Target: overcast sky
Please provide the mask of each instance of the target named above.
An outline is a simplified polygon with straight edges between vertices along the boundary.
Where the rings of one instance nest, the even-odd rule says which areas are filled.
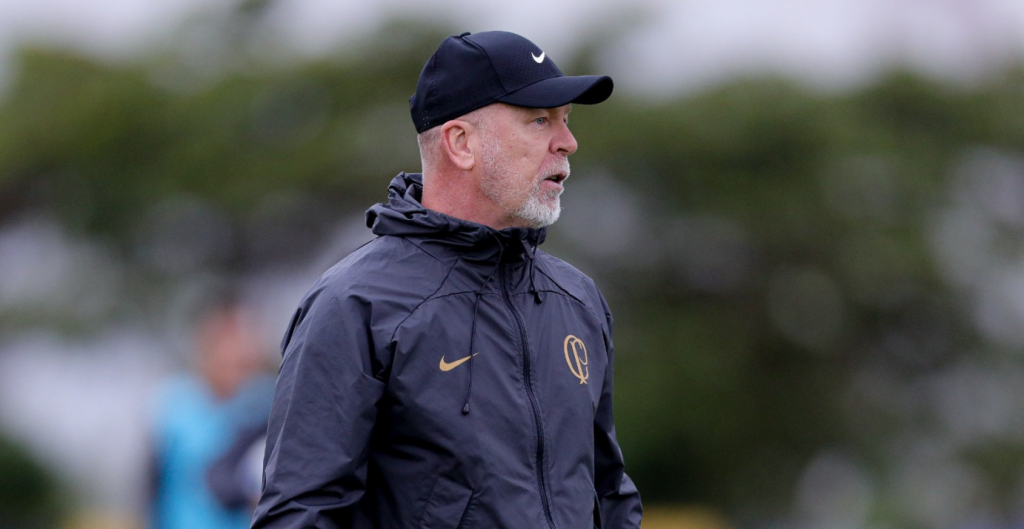
[[[471,30],[508,29],[528,37],[556,57],[567,54],[587,39],[602,43],[600,62],[621,89],[644,93],[672,93],[713,83],[737,74],[768,71],[794,75],[822,87],[841,87],[865,81],[888,64],[904,60],[926,72],[944,77],[971,78],[998,64],[1024,57],[1024,3],[1020,0],[734,0],[526,0],[488,3],[475,0],[379,0],[375,2],[342,0],[283,0],[273,9],[273,25],[297,50],[321,52],[370,34],[395,12]],[[69,44],[104,54],[128,55],[169,38],[184,18],[200,9],[231,5],[227,0],[39,0],[26,2],[0,0],[0,58],[16,44],[29,40]]]
[[[415,0],[279,0],[274,10],[274,26],[298,49],[316,53],[367,35],[396,12],[424,20],[442,22],[468,30],[507,29],[523,34],[559,58],[588,38],[602,43],[601,64],[622,89],[651,93],[675,92],[702,86],[739,73],[768,70],[796,75],[820,86],[844,86],[866,80],[885,65],[904,60],[930,73],[948,77],[970,77],[993,66],[1024,56],[1024,0],[725,0],[525,0],[506,2]],[[229,6],[230,0],[0,0],[0,62],[17,43],[29,40],[70,44],[104,54],[130,55],[158,41],[166,41],[185,18],[198,10]],[[629,32],[615,27],[626,20]]]

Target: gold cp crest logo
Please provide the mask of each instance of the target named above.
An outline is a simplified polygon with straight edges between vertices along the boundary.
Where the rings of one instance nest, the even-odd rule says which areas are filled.
[[[567,335],[564,342],[564,352],[567,363],[572,374],[580,380],[580,384],[586,384],[589,377],[588,360],[588,356],[585,344],[582,340],[573,335]]]

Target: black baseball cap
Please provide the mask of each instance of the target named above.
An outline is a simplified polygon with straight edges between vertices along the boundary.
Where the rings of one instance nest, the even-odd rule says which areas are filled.
[[[415,92],[410,99],[410,112],[418,133],[495,102],[533,108],[555,108],[569,103],[596,104],[605,100],[612,94],[613,84],[611,77],[594,75],[565,76],[546,53],[528,39],[513,33],[501,31],[490,31],[473,34],[467,33],[446,38],[426,63],[420,75]]]

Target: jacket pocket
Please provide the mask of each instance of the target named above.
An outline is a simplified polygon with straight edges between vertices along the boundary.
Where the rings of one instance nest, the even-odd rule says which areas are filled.
[[[418,525],[421,529],[457,529],[467,507],[473,491],[469,488],[440,476],[435,483],[428,497]]]

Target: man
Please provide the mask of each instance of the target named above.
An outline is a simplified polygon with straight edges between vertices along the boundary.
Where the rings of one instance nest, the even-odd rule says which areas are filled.
[[[541,48],[520,36],[504,32],[488,32],[447,38],[425,65],[410,104],[421,152],[423,175],[400,173],[389,185],[389,202],[369,209],[367,223],[378,237],[327,271],[302,301],[284,338],[284,355],[269,424],[263,492],[254,520],[254,528],[507,528],[511,529],[638,528],[642,512],[638,492],[625,473],[613,426],[611,314],[594,283],[581,272],[537,249],[560,212],[559,198],[577,143],[566,125],[571,103],[592,104],[605,100],[613,90],[611,78],[595,76],[565,77]]]
[[[245,529],[251,522],[252,501],[224,502],[219,490],[239,480],[234,474],[211,482],[210,477],[218,459],[237,441],[239,435],[265,428],[274,387],[273,380],[266,372],[267,362],[257,336],[256,324],[245,306],[233,298],[223,297],[212,301],[200,311],[196,327],[196,372],[174,376],[163,383],[157,394],[152,427],[149,465],[148,526],[152,529]]]

